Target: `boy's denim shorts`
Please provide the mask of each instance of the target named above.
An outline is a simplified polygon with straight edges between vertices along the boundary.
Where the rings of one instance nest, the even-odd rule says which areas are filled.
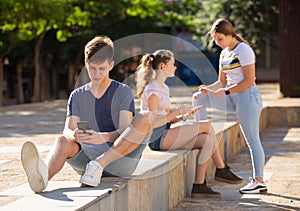
[[[148,140],[144,140],[142,144],[141,144],[132,152],[126,156],[117,160],[110,164],[104,169],[103,176],[128,176],[135,170],[137,165],[148,142]],[[113,143],[107,143],[96,145],[98,144],[92,144],[80,143],[81,149],[78,154],[71,158],[66,161],[71,165],[71,166],[78,174],[83,175],[85,171],[87,165],[90,161],[95,159],[99,156],[105,152],[111,147]]]

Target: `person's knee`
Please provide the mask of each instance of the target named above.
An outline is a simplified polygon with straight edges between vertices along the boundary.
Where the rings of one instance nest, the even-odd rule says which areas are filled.
[[[69,151],[69,150],[74,148],[75,145],[78,145],[73,141],[69,140],[68,138],[63,135],[61,135],[57,137],[55,141],[56,148],[60,148],[60,150]]]
[[[199,94],[201,94],[199,92],[194,92],[196,93],[193,93],[192,97],[195,101],[197,99]]]
[[[57,137],[55,141],[55,149],[60,155],[65,156],[69,158],[69,157],[73,157],[75,155],[79,152],[81,148],[79,144],[73,140],[68,139],[66,136],[62,135],[61,135]]]
[[[151,130],[154,117],[152,112],[139,112],[137,116],[134,123],[134,127],[141,132],[149,132],[147,131]]]
[[[210,133],[213,128],[211,122],[209,121],[202,121],[200,122],[195,123],[199,126],[198,127],[199,133],[205,132],[206,133]]]
[[[206,126],[209,130],[209,131],[213,130],[213,127],[211,122],[207,120],[205,121],[204,121],[206,125]]]
[[[62,145],[66,145],[68,143],[68,139],[63,135],[61,135],[57,137],[56,140],[57,143]]]
[[[199,101],[199,100],[201,93],[199,92],[197,92],[192,95],[192,100],[193,104],[197,104]]]

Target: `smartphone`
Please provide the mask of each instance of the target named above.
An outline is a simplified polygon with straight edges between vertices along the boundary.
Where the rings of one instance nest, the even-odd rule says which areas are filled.
[[[192,107],[192,112],[193,112],[199,108],[202,108],[203,106],[204,105],[201,105],[197,106],[193,108]]]
[[[88,131],[90,129],[90,125],[88,121],[80,121],[76,123],[78,124],[77,125],[78,129],[83,130],[84,132],[85,134],[87,129]]]

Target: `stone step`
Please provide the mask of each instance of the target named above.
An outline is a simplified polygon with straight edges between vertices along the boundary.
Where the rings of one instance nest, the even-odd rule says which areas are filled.
[[[147,147],[135,171],[129,178],[104,178],[98,188],[80,188],[80,183],[73,181],[50,181],[46,190],[42,193],[34,194],[27,183],[5,191],[0,193],[1,197],[16,198],[18,199],[4,206],[0,210],[37,210],[46,209],[65,210],[99,210],[99,208],[106,210],[169,210],[176,206],[184,197],[190,195],[193,181],[194,181],[195,163],[197,151],[180,150],[164,152],[152,151]],[[230,152],[226,154],[229,160],[234,153],[241,150],[233,146],[241,147],[241,145],[234,145],[230,146],[230,140],[235,143],[234,139],[240,139],[241,137],[238,125],[234,122],[229,123],[219,123],[215,124],[221,144],[219,145],[222,153],[226,147],[226,151]],[[212,175],[214,168],[213,164],[211,163],[207,173],[208,175]],[[167,200],[160,200],[163,198]]]

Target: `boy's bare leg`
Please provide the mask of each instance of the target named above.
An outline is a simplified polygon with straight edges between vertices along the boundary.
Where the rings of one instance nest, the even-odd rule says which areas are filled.
[[[71,157],[77,154],[80,148],[79,145],[72,140],[68,140],[65,136],[60,136],[56,138],[54,145],[50,151],[46,160],[46,163],[42,160],[36,147],[33,142],[28,142],[24,143],[21,153],[21,158],[24,169],[28,178],[29,184],[31,188],[34,192],[39,192],[43,191],[46,187],[50,179],[57,173],[61,170],[67,158]]]
[[[147,113],[141,114],[139,113],[134,119],[131,125],[128,127],[126,129],[117,139],[114,143],[114,144],[109,150],[98,157],[97,157],[96,161],[100,164],[102,168],[104,168],[108,165],[114,161],[119,159],[129,154],[135,150],[147,137],[151,131],[152,126],[152,117],[151,113]]]
[[[72,157],[76,155],[79,152],[80,148],[79,144],[73,140],[68,139],[64,136],[61,136],[57,137],[54,144],[47,157],[45,162],[48,167],[48,178],[49,180],[62,169],[67,159]]]

